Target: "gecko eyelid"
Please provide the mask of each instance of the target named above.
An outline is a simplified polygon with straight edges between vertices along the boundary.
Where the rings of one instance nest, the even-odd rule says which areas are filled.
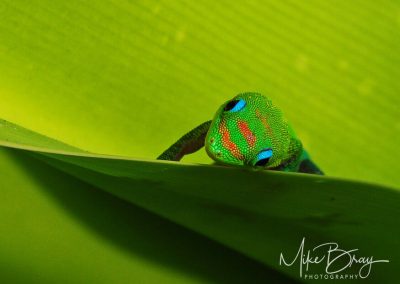
[[[236,100],[232,100],[227,103],[224,108],[224,111],[235,112],[237,112],[243,109],[246,105],[246,104],[245,100],[241,99],[234,99]]]

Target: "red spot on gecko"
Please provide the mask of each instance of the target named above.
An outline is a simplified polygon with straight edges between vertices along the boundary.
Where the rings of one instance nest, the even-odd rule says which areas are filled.
[[[266,117],[262,116],[259,110],[257,108],[256,110],[256,115],[259,120],[261,120],[262,124],[263,124],[267,131],[269,136],[272,137],[273,135],[272,136],[272,131],[270,126],[267,121]]]
[[[220,125],[219,132],[221,133],[222,137],[222,145],[225,149],[229,150],[232,155],[236,158],[240,160],[244,159],[243,158],[243,155],[241,154],[239,149],[235,143],[231,140],[229,131],[227,127],[226,126],[225,121],[222,121]]]
[[[238,123],[238,127],[241,133],[246,140],[248,144],[250,147],[254,147],[256,140],[256,138],[252,131],[250,129],[248,125],[248,123],[239,120]]]

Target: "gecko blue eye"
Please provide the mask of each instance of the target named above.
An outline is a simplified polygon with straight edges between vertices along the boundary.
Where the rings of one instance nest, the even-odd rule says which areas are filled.
[[[227,103],[225,107],[224,106],[224,111],[235,112],[237,112],[241,110],[245,107],[246,103],[245,100],[241,99],[237,100],[233,100]]]
[[[259,152],[256,158],[254,166],[265,166],[269,161],[272,156],[273,152],[271,148],[267,148],[269,149],[265,149]]]

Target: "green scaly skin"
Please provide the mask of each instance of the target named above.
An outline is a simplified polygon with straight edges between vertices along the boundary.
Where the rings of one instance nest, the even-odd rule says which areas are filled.
[[[219,108],[212,121],[207,121],[186,134],[158,157],[158,159],[179,161],[184,155],[192,153],[205,146],[208,155],[219,164],[255,167],[262,167],[266,169],[293,172],[323,174],[321,170],[313,163],[292,129],[282,115],[281,111],[272,104],[271,100],[261,94],[248,92],[240,94],[224,104]]]

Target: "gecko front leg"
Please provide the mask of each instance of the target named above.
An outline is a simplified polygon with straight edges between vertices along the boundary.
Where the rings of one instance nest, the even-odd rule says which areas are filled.
[[[205,138],[211,124],[211,120],[203,123],[197,127],[187,133],[183,136],[175,143],[162,153],[157,159],[162,160],[180,161],[183,156],[189,154],[193,153],[204,147],[205,143]]]

